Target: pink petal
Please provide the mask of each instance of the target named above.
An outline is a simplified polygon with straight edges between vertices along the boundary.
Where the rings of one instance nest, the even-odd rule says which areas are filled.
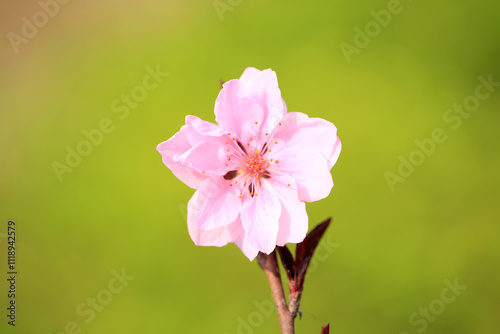
[[[340,139],[337,137],[334,145],[334,149],[332,155],[329,160],[328,162],[329,168],[332,168],[335,164],[340,154],[342,146]]]
[[[220,247],[225,245],[232,240],[228,232],[225,227],[221,227],[217,228],[207,231],[200,230],[197,226],[194,218],[192,213],[188,215],[188,230],[189,234],[195,245],[200,246],[216,246]]]
[[[209,137],[219,137],[225,134],[224,129],[217,125],[209,122],[204,121],[199,118],[195,116],[188,115],[185,119],[185,123],[189,126],[187,130],[187,136],[189,141],[193,146]]]
[[[232,240],[249,259],[251,261],[256,257],[259,251],[257,247],[254,246],[246,235],[240,217],[233,223],[225,227],[230,236]]]
[[[336,127],[328,121],[318,118],[310,118],[304,114],[296,112],[290,112],[284,118],[273,139],[279,143],[273,147],[273,156],[280,161],[275,167],[280,171],[294,177],[297,185],[300,200],[310,202],[324,198],[328,196],[333,186],[333,182],[330,171],[340,152],[341,145],[336,133]]]
[[[215,110],[216,120],[219,125],[234,136],[245,145],[252,139],[255,139],[259,131],[258,124],[261,124],[263,119],[263,112],[259,104],[251,96],[245,96],[243,84],[238,80],[232,80],[225,83],[222,90],[219,94],[215,104]]]
[[[276,244],[281,247],[287,243],[298,243],[303,241],[308,231],[308,217],[305,203],[299,200],[298,195],[298,191],[293,178],[282,175],[274,175],[270,180],[276,192],[281,203],[281,215],[279,221],[279,229]]]
[[[159,144],[156,149],[161,153],[164,164],[183,182],[190,187],[196,189],[209,175],[202,171],[216,170],[221,173],[220,168],[224,167],[224,161],[220,152],[220,146],[216,144],[224,141],[220,136],[224,133],[222,129],[216,125],[202,120],[194,116],[186,116],[186,125],[182,126],[180,131],[168,140]],[[206,167],[202,163],[208,153],[203,150],[210,145],[216,145],[209,150],[214,156],[207,160]],[[203,142],[209,139],[211,144]],[[194,147],[201,143],[198,148],[194,149]]]
[[[216,228],[228,225],[234,222],[237,218],[241,208],[241,200],[239,197],[239,190],[235,187],[229,186],[229,181],[225,180],[221,177],[207,179],[202,183],[190,200],[188,204],[188,214],[199,229],[206,231]]]
[[[249,67],[245,71],[239,80],[244,84],[244,96],[252,96],[260,105],[264,113],[264,118],[261,127],[261,132],[264,133],[268,132],[269,133],[276,128],[286,112],[286,106],[281,96],[281,92],[279,88],[276,73],[270,69],[267,69],[262,71]]]
[[[262,181],[261,185],[257,187],[256,194],[253,198],[248,196],[241,209],[241,218],[242,224],[251,244],[255,245],[261,252],[269,254],[274,250],[279,227],[279,218],[281,214],[281,204],[277,196],[272,191],[272,186],[265,181]]]
[[[174,157],[187,151],[192,147],[188,140],[186,133],[187,133],[188,125],[183,125],[181,130],[168,140],[159,144],[156,148],[162,156],[162,161],[173,173],[173,174],[188,186],[195,189],[208,177],[195,170],[186,168],[181,164],[173,161]]]
[[[253,67],[250,67],[246,68],[241,76],[240,75],[240,80],[245,83],[247,82],[256,76],[258,76],[262,71],[259,70]]]
[[[175,155],[172,160],[179,165],[191,171],[194,170],[200,174],[204,174],[210,176],[222,176],[227,172],[227,168],[225,165],[227,158],[226,146],[222,138],[211,138],[201,141],[192,148],[181,155]]]
[[[329,195],[333,185],[332,177],[329,169],[328,162],[325,158],[313,152],[304,150],[295,152],[286,151],[280,152],[279,160],[279,164],[276,168],[280,171],[293,177],[297,185],[299,200],[309,202],[316,201],[325,198]]]
[[[310,118],[305,114],[298,112],[288,112],[285,116],[274,137],[275,141],[276,140],[282,143],[274,148],[275,152],[281,149],[286,149],[301,150],[299,149],[313,150],[317,153],[323,156],[328,160],[332,159],[334,163],[333,158],[336,148],[340,154],[340,148],[336,147],[340,141],[337,135],[337,130],[334,124],[321,118]]]

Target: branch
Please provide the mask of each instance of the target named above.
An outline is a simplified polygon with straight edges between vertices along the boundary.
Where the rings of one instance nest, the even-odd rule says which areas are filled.
[[[259,252],[257,259],[259,264],[266,274],[270,285],[276,307],[282,333],[283,334],[294,334],[294,317],[291,312],[289,312],[286,301],[277,260],[275,251],[268,255]]]

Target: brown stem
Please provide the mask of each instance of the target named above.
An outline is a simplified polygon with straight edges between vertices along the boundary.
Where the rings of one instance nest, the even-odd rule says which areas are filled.
[[[259,264],[265,272],[269,282],[276,307],[282,333],[283,334],[294,334],[294,316],[288,309],[284,293],[282,282],[275,252],[274,251],[268,255],[261,253],[258,254],[258,260]]]
[[[292,292],[291,288],[291,293],[289,299],[289,311],[295,319],[298,313],[299,314],[301,318],[300,307],[300,302],[302,293],[302,289],[297,290]]]

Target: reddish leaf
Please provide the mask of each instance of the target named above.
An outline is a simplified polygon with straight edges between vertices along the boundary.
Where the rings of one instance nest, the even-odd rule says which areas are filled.
[[[295,276],[295,262],[293,258],[293,256],[287,246],[286,245],[282,247],[277,247],[284,269],[285,268],[287,275],[289,281],[293,281]]]
[[[322,330],[321,334],[329,334],[329,324],[326,325],[326,326],[322,328]]]
[[[297,275],[303,280],[315,250],[319,243],[324,233],[331,222],[331,218],[329,218],[314,228],[305,238],[303,242],[297,244],[296,251],[296,255],[295,262],[297,266]]]

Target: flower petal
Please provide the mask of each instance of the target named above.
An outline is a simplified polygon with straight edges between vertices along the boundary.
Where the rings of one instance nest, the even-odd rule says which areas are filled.
[[[206,231],[201,230],[197,227],[193,213],[188,214],[188,230],[189,234],[195,245],[200,246],[216,246],[220,247],[225,245],[232,240],[228,232],[225,227],[221,227]]]
[[[187,134],[188,124],[181,127],[180,131],[168,140],[159,144],[156,148],[162,156],[162,161],[173,173],[173,174],[188,186],[196,189],[207,177],[195,170],[185,167],[177,162],[174,162],[174,157],[187,151],[192,147],[187,138]]]
[[[249,259],[251,262],[257,255],[260,250],[251,243],[246,235],[240,217],[233,223],[225,227],[232,240],[240,249]]]
[[[234,187],[229,186],[230,182],[221,177],[207,179],[203,182],[188,203],[188,214],[199,229],[206,231],[231,224],[237,219],[241,208],[241,200],[239,197],[239,190]]]
[[[274,148],[276,152],[281,149],[290,149],[295,150],[300,149],[313,150],[317,153],[325,157],[325,159],[330,160],[334,163],[337,159],[333,159],[335,153],[340,154],[340,149],[339,144],[340,140],[337,136],[337,130],[334,124],[321,118],[310,118],[305,114],[298,112],[289,112],[283,119],[282,124],[273,138],[282,144]],[[336,148],[339,151],[335,152]]]
[[[168,140],[159,144],[157,148],[161,155],[164,163],[180,180],[190,187],[197,189],[210,173],[203,173],[203,171],[216,170],[218,175],[222,173],[221,169],[223,169],[225,156],[220,152],[224,150],[222,135],[224,130],[216,125],[202,120],[197,117],[188,115],[186,118],[186,124],[181,127],[180,131]],[[210,146],[210,150],[206,151],[207,146]]]
[[[329,168],[332,168],[335,164],[340,154],[342,146],[340,139],[337,136],[335,141],[333,153],[328,162]]]
[[[264,113],[263,123],[261,125],[261,133],[272,132],[272,130],[276,128],[286,112],[286,106],[281,96],[281,92],[279,88],[277,77],[275,72],[270,69],[268,69],[261,71],[255,68],[249,67],[245,71],[240,78],[240,80],[244,85],[244,96],[252,96],[260,105]]]
[[[283,173],[287,174],[293,177],[297,185],[299,201],[313,202],[324,198],[328,196],[333,186],[333,182],[327,160],[323,157],[307,150],[301,150],[289,155],[290,151],[283,151],[279,156],[279,165],[275,168]]]
[[[288,243],[298,243],[303,241],[308,231],[308,216],[306,210],[306,206],[304,202],[299,200],[298,195],[298,190],[292,177],[281,175],[273,175],[273,177],[269,180],[272,184],[275,191],[281,203],[281,215],[279,221],[279,228],[276,243],[278,246],[282,246]]]
[[[256,124],[262,123],[263,117],[263,112],[259,104],[250,96],[244,94],[244,87],[240,80],[231,80],[223,84],[223,88],[219,94],[215,104],[215,113],[217,123],[244,144],[250,142],[250,139],[255,139],[258,133],[259,129]]]
[[[273,147],[273,155],[275,159],[280,161],[276,168],[283,173],[291,175],[295,178],[298,189],[299,199],[302,201],[312,202],[326,197],[330,193],[333,183],[330,170],[340,154],[341,145],[336,133],[336,127],[331,123],[325,120],[318,118],[309,118],[306,114],[295,112],[290,112],[284,118],[282,124],[278,129],[273,140],[279,143]]]
[[[227,172],[227,168],[225,165],[227,158],[226,147],[224,144],[222,139],[218,138],[211,138],[201,141],[192,148],[181,155],[175,155],[173,158],[173,162],[178,164],[189,170],[194,170],[200,174],[204,174],[210,176],[222,176]]]
[[[279,218],[281,214],[281,204],[276,195],[272,192],[271,185],[264,180],[257,189],[255,197],[247,197],[241,209],[241,219],[243,227],[250,242],[258,248],[263,253],[269,254],[274,250],[279,227]]]
[[[185,119],[185,122],[188,127],[187,132],[187,136],[189,141],[193,146],[209,137],[222,137],[225,133],[224,129],[217,125],[203,120],[195,116],[188,115]]]

